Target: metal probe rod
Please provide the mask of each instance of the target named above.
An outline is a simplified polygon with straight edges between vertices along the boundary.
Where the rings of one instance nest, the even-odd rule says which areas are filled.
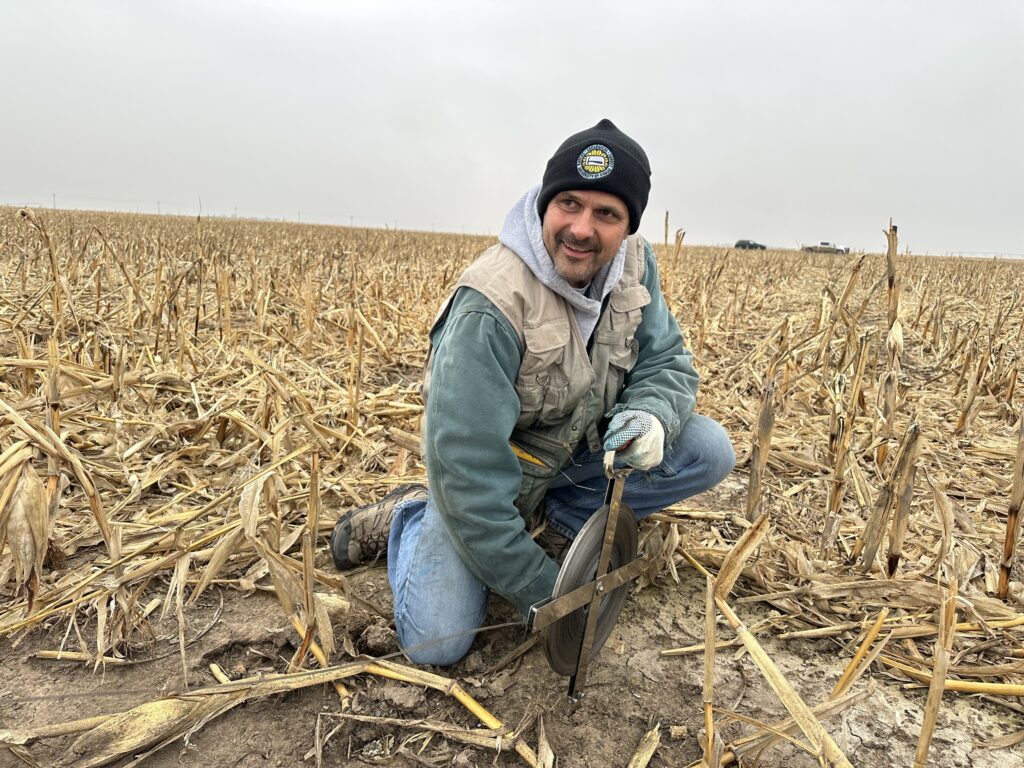
[[[614,467],[615,451],[607,451],[604,456],[604,470],[609,482],[605,500],[608,510],[601,550],[595,580],[607,573],[617,526],[617,522],[623,490],[625,476],[629,474],[629,467],[617,471]],[[583,696],[582,689],[586,681],[594,635],[598,621],[599,607],[605,591],[603,584],[598,583],[590,603],[575,673],[570,679],[568,695],[568,700],[571,707],[577,707]]]

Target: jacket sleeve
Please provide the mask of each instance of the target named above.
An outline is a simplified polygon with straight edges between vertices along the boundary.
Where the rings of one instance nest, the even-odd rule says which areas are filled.
[[[665,428],[667,444],[671,444],[694,409],[699,377],[692,364],[692,354],[686,347],[677,321],[668,308],[662,291],[653,248],[644,240],[646,268],[642,282],[651,294],[651,302],[642,311],[642,319],[635,336],[639,346],[637,363],[626,376],[618,404],[607,414],[608,418],[625,409],[644,410],[656,416]]]
[[[431,384],[426,410],[424,450],[431,493],[463,563],[479,580],[517,606],[525,616],[530,606],[551,594],[559,568],[531,538],[514,503],[522,481],[521,468],[508,442],[521,408],[514,386],[522,357],[520,343],[509,323],[487,299],[472,289],[462,288],[455,296],[443,326],[434,330]]]

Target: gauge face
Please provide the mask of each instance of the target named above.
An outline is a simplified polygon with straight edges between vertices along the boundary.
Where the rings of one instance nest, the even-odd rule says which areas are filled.
[[[609,507],[603,506],[590,518],[572,543],[557,577],[552,595],[553,600],[595,580],[600,557]],[[544,649],[551,668],[563,676],[575,674],[589,610],[589,603],[554,622],[544,631]],[[636,523],[632,508],[621,502],[607,573],[629,563],[636,559],[638,540]],[[602,597],[599,603],[598,621],[593,640],[591,654],[592,660],[610,635],[629,591],[630,581]]]

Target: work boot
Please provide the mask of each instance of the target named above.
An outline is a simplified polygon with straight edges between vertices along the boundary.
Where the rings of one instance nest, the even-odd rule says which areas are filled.
[[[398,504],[406,501],[427,499],[427,488],[422,485],[415,484],[399,486],[375,503],[354,509],[341,515],[330,537],[330,545],[334,563],[339,570],[348,570],[372,559],[386,551],[389,533],[395,508]]]

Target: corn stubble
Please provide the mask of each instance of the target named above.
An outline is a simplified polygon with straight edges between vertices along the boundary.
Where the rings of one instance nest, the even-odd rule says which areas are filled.
[[[377,498],[398,484],[425,480],[419,456],[419,374],[434,313],[457,275],[491,240],[482,238],[252,222],[0,209],[0,315],[8,330],[0,342],[0,634],[18,641],[44,624],[64,629],[61,652],[95,667],[143,656],[159,618],[178,623],[178,655],[188,657],[190,613],[217,590],[273,589],[298,647],[275,681],[229,681],[107,717],[0,732],[0,744],[25,751],[37,739],[75,732],[74,764],[101,765],[156,750],[251,697],[329,682],[338,694],[339,717],[348,717],[360,676],[380,674],[456,696],[473,721],[462,731],[420,729],[487,749],[514,748],[525,764],[552,764],[552,748],[541,734],[530,748],[524,728],[508,730],[455,681],[393,664],[344,660],[355,648],[341,617],[361,603],[343,574],[324,569],[323,540],[340,510]],[[699,567],[708,582],[704,709],[670,714],[704,721],[704,765],[727,765],[788,743],[822,764],[848,764],[822,723],[865,700],[883,674],[932,685],[917,764],[926,765],[931,726],[943,698],[973,692],[1012,697],[1024,690],[1019,664],[1021,584],[1017,560],[1023,440],[1019,384],[1024,325],[1021,263],[899,256],[896,227],[885,229],[884,254],[836,256],[775,251],[735,253],[669,241],[668,221],[658,248],[660,279],[705,380],[697,409],[723,422],[732,436],[748,491],[711,510],[685,502],[661,515],[660,564],[671,579]],[[834,637],[850,650],[845,674],[825,702],[805,702],[756,639],[766,632],[781,638]],[[786,722],[759,724],[716,708],[714,650],[739,642],[792,715]],[[622,746],[621,761],[641,765],[661,748],[656,727],[640,743]],[[739,616],[750,601],[774,607],[777,617],[747,627]],[[714,638],[718,614],[740,638]],[[729,597],[738,582],[745,596]]]

